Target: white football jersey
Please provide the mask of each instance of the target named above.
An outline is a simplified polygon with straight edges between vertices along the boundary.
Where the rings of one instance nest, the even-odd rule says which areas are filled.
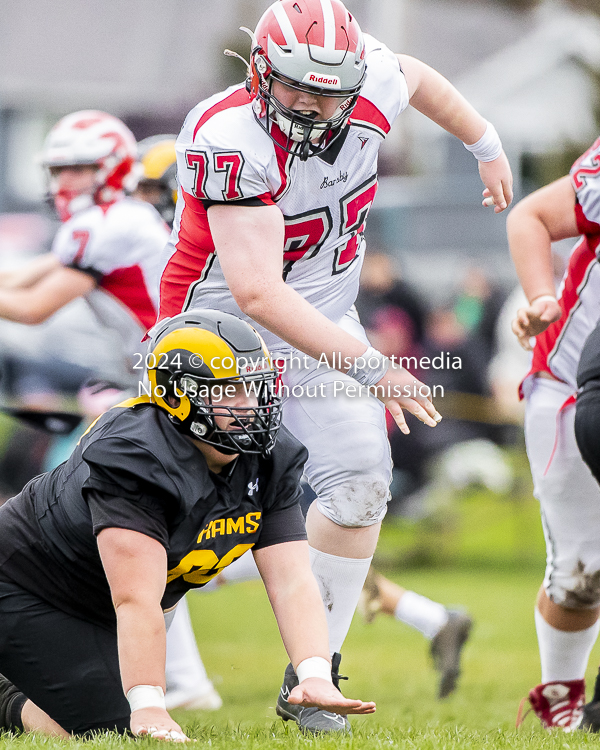
[[[408,88],[395,54],[371,37],[365,35],[367,70],[366,80],[348,126],[328,150],[303,162],[278,147],[255,119],[250,96],[243,85],[232,87],[199,104],[188,115],[176,145],[180,188],[173,231],[162,260],[160,318],[171,316],[188,309],[215,308],[244,317],[233,299],[223,275],[208,226],[206,210],[212,202],[241,201],[248,205],[277,204],[285,218],[285,245],[283,249],[283,275],[286,282],[331,320],[337,323],[352,306],[357,295],[365,244],[363,235],[366,219],[377,190],[377,161],[379,148],[397,115],[409,104]],[[289,346],[258,325],[269,347],[280,352]],[[273,137],[285,143],[285,138],[275,123],[270,126]]]
[[[146,331],[155,323],[158,306],[158,284],[161,254],[169,236],[169,230],[157,211],[149,204],[128,197],[106,205],[95,205],[76,214],[61,226],[54,240],[52,251],[64,266],[77,269],[93,276],[98,286],[85,297],[100,322],[118,333],[123,345],[123,356],[130,360],[137,351],[146,351],[140,342]]]
[[[574,164],[570,171],[571,182],[576,194],[575,214],[578,228],[582,235],[571,253],[567,270],[560,286],[559,303],[563,312],[562,318],[537,337],[533,355],[531,374],[540,371],[545,371],[576,389],[576,375],[581,351],[586,340],[600,318],[600,266],[596,260],[600,244],[600,138]]]

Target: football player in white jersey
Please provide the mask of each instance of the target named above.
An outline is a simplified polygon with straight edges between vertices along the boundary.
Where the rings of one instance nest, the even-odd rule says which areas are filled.
[[[48,170],[50,194],[62,223],[50,252],[15,270],[0,273],[0,317],[25,324],[40,323],[76,297],[84,297],[101,323],[117,333],[121,341],[123,358],[131,375],[131,384],[136,386],[144,368],[136,369],[147,349],[140,341],[155,321],[157,311],[159,258],[169,235],[167,226],[156,210],[147,204],[125,196],[125,190],[132,190],[136,183],[137,146],[134,136],[121,120],[103,111],[77,111],[61,119],[49,133],[43,149],[42,164]],[[212,710],[221,706],[222,701],[208,678],[198,652],[184,599],[169,629],[167,675],[169,688],[167,702],[171,708],[181,705]]]
[[[387,614],[421,632],[430,642],[430,649],[435,669],[441,673],[437,696],[443,699],[455,690],[460,672],[460,663],[462,651],[471,629],[472,620],[466,613],[456,610],[449,610],[443,605],[411,591],[405,590],[371,569],[359,602],[362,614],[369,623],[379,614]],[[144,172],[133,195],[152,203],[168,223],[172,223],[177,196],[175,135],[160,135],[147,138],[137,144]],[[199,591],[207,593],[227,584],[260,578],[260,574],[251,554],[244,554]],[[197,702],[189,698],[187,690],[178,689],[167,694],[167,700],[182,700],[180,705],[195,706]],[[185,649],[181,653],[182,669],[177,671],[182,675],[187,653]],[[202,696],[201,704],[205,704],[208,696]]]
[[[524,198],[509,214],[507,225],[509,245],[529,306],[519,309],[512,328],[525,348],[532,349],[532,337],[536,335],[531,368],[522,385],[522,395],[526,396],[525,436],[536,496],[540,502],[547,552],[546,575],[536,600],[535,619],[541,662],[541,683],[529,692],[529,703],[545,727],[570,731],[582,724],[598,731],[584,715],[585,673],[589,656],[598,634],[600,607],[600,488],[578,452],[574,429],[577,369],[583,345],[600,317],[600,268],[596,256],[600,242],[600,139],[572,165],[570,174]],[[556,299],[550,243],[579,235]]]
[[[340,0],[282,0],[270,6],[260,20],[252,39],[249,80],[201,103],[189,113],[177,141],[179,194],[173,232],[165,253],[161,283],[160,318],[195,308],[217,308],[252,319],[281,363],[287,426],[310,451],[305,473],[318,496],[306,519],[313,567],[326,606],[332,652],[338,652],[347,632],[369,567],[387,505],[391,465],[385,430],[384,404],[405,433],[404,407],[431,427],[441,419],[421,383],[371,347],[353,308],[364,252],[364,224],[377,190],[377,153],[396,116],[410,104],[462,140],[477,158],[484,186],[484,203],[502,212],[512,199],[512,175],[496,132],[443,77],[416,59],[394,53],[362,31]],[[348,730],[348,725],[338,717],[290,706],[285,698],[297,679],[289,666],[277,709],[282,718],[295,720],[304,731]],[[378,400],[363,387],[378,386]]]

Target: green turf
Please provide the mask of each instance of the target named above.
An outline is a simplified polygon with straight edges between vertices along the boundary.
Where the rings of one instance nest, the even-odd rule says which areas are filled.
[[[397,566],[389,575],[402,585],[450,605],[462,605],[474,615],[475,627],[464,653],[464,673],[456,693],[444,702],[435,700],[437,678],[428,657],[428,643],[416,632],[385,616],[367,626],[356,617],[345,645],[341,671],[352,678],[343,687],[348,696],[378,701],[375,716],[353,720],[354,738],[304,739],[294,727],[277,720],[274,707],[286,659],[262,584],[251,582],[230,586],[210,594],[194,594],[188,598],[201,653],[209,673],[224,700],[224,708],[214,713],[173,712],[190,736],[209,748],[339,748],[473,749],[502,748],[575,748],[600,745],[598,735],[545,733],[531,715],[518,733],[513,727],[519,701],[539,679],[539,666],[533,620],[533,602],[543,574],[544,554],[537,508],[526,485],[510,498],[498,498],[482,492],[466,494],[446,517],[447,527],[389,521],[383,533],[379,563],[384,567]],[[109,748],[132,744],[157,746],[157,741],[101,737],[88,742],[59,743],[26,737],[0,739],[0,748],[17,747],[24,750],[55,746]],[[592,686],[600,656],[600,646],[595,647],[587,680]],[[435,567],[414,567],[415,561],[435,563]]]

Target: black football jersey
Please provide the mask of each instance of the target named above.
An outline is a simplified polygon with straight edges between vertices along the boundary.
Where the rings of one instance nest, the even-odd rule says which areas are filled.
[[[600,380],[600,324],[598,324],[588,337],[581,352],[577,375],[577,384],[578,388],[582,388],[589,380]]]
[[[300,479],[307,454],[305,448],[282,426],[274,450],[268,458],[242,454],[219,475],[209,472],[204,456],[189,439],[177,431],[164,412],[143,398],[133,399],[109,410],[88,430],[69,459],[54,470],[31,481],[21,493],[0,508],[0,578],[14,581],[68,613],[114,628],[115,615],[95,536],[104,528],[116,527],[139,531],[159,541],[167,550],[168,574],[162,605],[165,610],[176,604],[189,588],[202,586],[247,550],[307,538],[300,508]]]

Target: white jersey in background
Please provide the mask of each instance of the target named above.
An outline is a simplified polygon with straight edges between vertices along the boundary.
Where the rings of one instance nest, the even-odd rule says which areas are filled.
[[[230,201],[248,205],[277,204],[285,217],[284,278],[297,292],[336,324],[352,306],[357,295],[364,252],[364,224],[377,190],[377,158],[379,149],[395,118],[410,103],[407,86],[396,56],[373,38],[365,35],[367,68],[366,80],[348,126],[329,150],[304,162],[276,145],[255,119],[249,94],[243,85],[232,87],[197,105],[187,117],[177,143],[178,173],[181,185],[173,231],[163,257],[160,318],[194,308],[216,308],[246,318],[232,298],[214,251],[205,209],[212,203]],[[279,351],[289,349],[289,345],[254,322],[269,348]],[[272,125],[272,135],[286,141],[276,124]]]
[[[132,359],[136,351],[146,351],[140,342],[146,332],[155,322],[158,304],[159,259],[170,232],[158,213],[151,205],[129,198],[124,198],[108,205],[95,205],[78,213],[62,225],[55,238],[52,250],[63,265],[93,275],[98,287],[84,297],[101,324],[117,332],[122,343],[123,357],[133,365]]]

